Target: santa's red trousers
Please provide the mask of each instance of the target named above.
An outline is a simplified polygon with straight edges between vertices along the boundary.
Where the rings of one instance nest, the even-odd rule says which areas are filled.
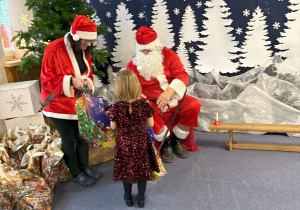
[[[198,125],[198,116],[200,112],[200,103],[196,98],[186,95],[183,100],[179,109],[177,113],[178,119],[178,123],[188,126],[193,127],[197,127]],[[164,113],[161,113],[161,110],[158,108],[156,103],[152,101],[149,101],[150,106],[154,109],[154,116],[153,114],[154,121],[154,125],[153,129],[155,134],[159,132],[164,126],[165,124],[163,120],[162,121],[162,117]],[[166,113],[175,113],[177,106],[176,107],[170,108],[168,109]],[[179,100],[178,103],[180,102]]]

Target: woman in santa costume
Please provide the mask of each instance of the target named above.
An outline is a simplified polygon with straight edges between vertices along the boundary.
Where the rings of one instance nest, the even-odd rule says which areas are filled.
[[[75,103],[77,98],[78,90],[82,90],[85,85],[89,87],[92,92],[94,92],[93,75],[91,65],[91,44],[97,40],[97,28],[94,22],[85,16],[79,14],[74,20],[72,24],[71,31],[62,38],[53,41],[45,48],[41,71],[41,98],[43,103],[43,114],[51,119],[55,127],[58,131],[62,139],[62,150],[64,153],[64,159],[75,182],[83,186],[89,186],[94,184],[95,180],[100,178],[102,174],[93,172],[88,165],[88,143],[80,136],[79,132],[77,116],[75,108]]]
[[[136,48],[134,56],[127,66],[127,69],[133,71],[138,77],[142,87],[142,92],[152,107],[155,111],[154,116],[154,125],[153,129],[155,134],[155,139],[160,142],[162,141],[167,129],[162,117],[165,113],[170,112],[174,113],[180,100],[183,98],[188,82],[188,76],[177,54],[173,51],[171,49],[165,48],[154,30],[146,26],[141,26],[136,33]],[[189,134],[191,127],[198,127],[198,117],[200,110],[200,104],[198,100],[193,97],[186,95],[184,98],[177,114],[179,117],[178,124],[173,127],[173,134],[171,138],[169,132],[162,148],[162,152],[161,156],[163,161],[167,163],[173,162],[173,153],[181,158],[187,158],[189,155],[188,151],[182,146],[182,140],[186,138]]]

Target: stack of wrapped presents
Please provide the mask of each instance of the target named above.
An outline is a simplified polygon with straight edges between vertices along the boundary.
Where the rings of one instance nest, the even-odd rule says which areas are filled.
[[[41,113],[40,90],[38,80],[36,80],[22,82],[10,83],[0,85],[0,95],[1,99],[0,104],[0,119],[4,119],[7,131],[0,141],[0,209],[51,209],[54,187],[59,183],[66,180],[70,177],[69,171],[63,159],[63,153],[61,150],[61,139],[58,133],[51,133],[49,126],[45,124],[43,114]]]

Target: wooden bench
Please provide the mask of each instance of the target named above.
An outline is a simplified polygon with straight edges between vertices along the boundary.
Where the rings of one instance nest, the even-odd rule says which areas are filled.
[[[213,123],[209,124],[209,128],[212,132],[216,131],[217,134],[221,130],[228,130],[229,134],[229,142],[227,143],[226,144],[229,149],[229,151],[232,151],[232,149],[244,149],[261,150],[284,151],[296,152],[300,152],[300,146],[294,145],[267,144],[253,143],[239,143],[233,142],[233,131],[247,131],[262,132],[285,133],[300,133],[300,125],[275,124],[265,124],[243,123],[222,123],[218,126]]]

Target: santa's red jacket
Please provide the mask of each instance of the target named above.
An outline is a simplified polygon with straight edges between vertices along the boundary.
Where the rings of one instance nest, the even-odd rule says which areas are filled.
[[[48,117],[58,118],[63,119],[71,119],[76,120],[77,116],[75,108],[75,103],[77,99],[77,93],[74,92],[73,86],[70,85],[70,78],[73,77],[85,79],[89,80],[90,83],[93,84],[93,75],[91,65],[91,55],[85,56],[85,51],[83,54],[83,58],[85,63],[87,67],[85,73],[81,74],[76,58],[67,37],[68,34],[63,38],[58,39],[52,42],[45,48],[41,70],[41,99],[43,103],[52,92],[55,96],[48,105],[43,108],[43,114]],[[92,92],[94,92],[94,86],[93,87]]]
[[[180,59],[176,53],[170,49],[166,48],[162,49],[164,71],[164,74],[160,75],[155,78],[153,78],[149,81],[145,80],[145,78],[140,75],[137,69],[137,66],[133,64],[132,59],[127,66],[127,69],[133,71],[137,76],[141,84],[143,93],[147,98],[148,100],[155,99],[164,91],[169,87],[173,89],[176,93],[173,97],[169,102],[169,107],[175,107],[178,103],[178,99],[181,99],[183,97],[188,81],[188,75],[184,68],[182,63],[181,63]]]

